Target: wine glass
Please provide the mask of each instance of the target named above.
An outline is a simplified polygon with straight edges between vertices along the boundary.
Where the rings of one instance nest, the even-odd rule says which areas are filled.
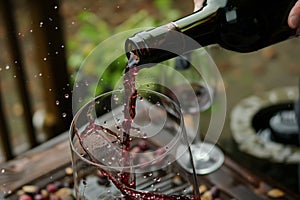
[[[216,100],[215,105],[219,107],[217,110],[212,108],[211,111],[211,115],[216,114],[220,115],[219,117],[225,116],[225,110],[222,110],[226,107],[225,100],[225,91],[222,79],[213,61],[205,49],[200,49],[186,55],[176,58],[175,67],[179,70],[181,70],[184,77],[189,82],[176,86],[175,89],[176,93],[181,94],[182,102],[187,102],[181,108],[186,118],[191,118],[191,132],[196,134],[195,140],[191,143],[191,149],[193,157],[195,170],[197,174],[208,174],[218,169],[224,162],[224,154],[216,144],[216,138],[221,134],[221,129],[218,129],[219,133],[215,132],[207,132],[206,136],[202,141],[200,135],[199,118],[199,114],[209,109]],[[213,126],[218,126],[223,127],[223,122],[218,121],[217,118],[210,117]],[[181,164],[189,171],[193,170],[189,164],[182,162]],[[190,87],[186,87],[188,83]]]
[[[196,173],[201,175],[210,173],[218,169],[224,163],[224,155],[220,148],[216,144],[217,140],[221,133],[224,123],[226,112],[226,100],[225,91],[222,79],[217,68],[209,55],[205,49],[200,49],[176,58],[175,63],[175,71],[168,76],[166,85],[169,87],[168,92],[171,97],[178,100],[183,114],[184,115],[188,136],[192,142],[191,147],[194,163]],[[203,111],[210,112],[211,117],[210,124],[203,140],[201,140],[199,127],[201,123],[200,116]],[[181,160],[181,164],[186,170],[190,171],[195,170],[185,161],[188,161],[188,154],[185,160]]]
[[[193,141],[191,145],[191,149],[193,157],[195,170],[197,174],[201,174],[201,175],[210,173],[216,170],[223,164],[224,160],[224,155],[220,148],[210,142],[201,141],[200,133],[200,129],[197,130],[198,124],[194,124],[198,121],[197,119],[200,112],[203,112],[209,108],[213,102],[213,90],[210,86],[206,86],[204,83],[198,82],[200,83],[192,83],[192,88],[194,91],[189,90],[185,90],[186,86],[182,85],[178,88],[174,89],[179,91],[177,93],[182,95],[182,98],[186,98],[185,105],[181,107],[184,117],[188,124],[189,130],[187,130],[190,137],[196,136]],[[188,159],[180,163],[186,170],[191,171],[194,169],[186,162]],[[197,97],[198,104],[191,103],[190,99]],[[188,156],[185,157],[188,158]]]
[[[187,155],[191,159],[191,154],[184,125],[185,125],[180,109],[175,102],[166,96],[154,91],[141,89],[137,91],[137,95],[136,102],[130,107],[135,114],[131,115],[130,124],[126,123],[128,119],[124,118],[124,102],[127,97],[124,94],[124,90],[115,90],[101,95],[93,99],[80,109],[74,117],[70,130],[70,141],[76,198],[88,200],[105,199],[164,199],[168,200],[183,199],[200,199],[198,189],[197,180],[195,172],[189,173],[180,165],[176,161]],[[188,164],[193,167],[193,161],[189,158]]]

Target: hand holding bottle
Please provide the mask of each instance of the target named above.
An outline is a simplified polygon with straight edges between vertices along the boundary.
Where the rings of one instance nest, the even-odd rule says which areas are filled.
[[[300,0],[298,0],[295,5],[292,9],[289,15],[288,22],[289,26],[294,29],[298,27],[299,30],[300,28]],[[200,0],[193,0],[196,1],[202,1]]]
[[[229,50],[242,53],[252,52],[300,35],[300,27],[299,23],[300,15],[300,0],[206,0],[193,0],[195,3],[195,9],[201,9],[186,16],[157,27],[137,33],[127,39],[125,43],[125,52],[133,52],[138,55],[140,65],[147,63],[157,63],[186,53],[192,50],[214,44],[218,44],[223,48]],[[198,46],[191,41],[197,42]]]
[[[298,27],[300,30],[300,0],[298,0],[290,12],[288,19],[288,23],[290,27],[290,28],[294,29]],[[194,11],[196,11],[200,9],[203,5],[204,0],[194,0]]]

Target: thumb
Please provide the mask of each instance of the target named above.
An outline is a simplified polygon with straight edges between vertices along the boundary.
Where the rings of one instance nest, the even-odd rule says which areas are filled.
[[[288,19],[288,25],[291,26],[289,27],[294,29],[300,26],[300,0],[298,0],[290,12]]]
[[[194,11],[196,11],[200,9],[201,8],[202,8],[204,0],[194,0]]]

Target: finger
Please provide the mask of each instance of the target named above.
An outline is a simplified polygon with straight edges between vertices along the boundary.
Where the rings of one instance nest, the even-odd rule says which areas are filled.
[[[289,27],[294,29],[297,28],[299,25],[300,27],[300,0],[298,0],[290,12],[288,19],[288,25],[291,26]]]
[[[201,8],[202,8],[204,0],[194,0],[194,11],[196,11],[200,9]]]

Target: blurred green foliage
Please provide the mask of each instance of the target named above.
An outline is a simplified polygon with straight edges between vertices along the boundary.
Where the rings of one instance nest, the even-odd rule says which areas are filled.
[[[156,0],[152,2],[159,12],[155,16],[150,14],[145,10],[141,10],[138,12],[133,14],[121,24],[117,26],[112,26],[106,21],[94,13],[86,11],[81,12],[77,18],[80,27],[77,30],[67,41],[68,54],[68,65],[72,74],[72,78],[71,82],[74,82],[76,71],[77,73],[84,60],[98,44],[115,34],[132,29],[143,27],[154,27],[175,19],[179,17],[180,12],[172,7],[172,0],[166,0],[162,1]],[[120,57],[109,65],[104,74],[101,84],[90,86],[91,93],[94,93],[94,90],[98,94],[107,90],[111,90],[122,75],[127,59],[124,51],[124,55]],[[100,67],[92,67],[86,66],[83,73],[87,74],[90,76],[97,78],[101,69],[101,61],[106,62],[108,57],[114,50],[114,44],[110,45],[107,50],[99,55],[99,59],[97,59],[97,65]]]

